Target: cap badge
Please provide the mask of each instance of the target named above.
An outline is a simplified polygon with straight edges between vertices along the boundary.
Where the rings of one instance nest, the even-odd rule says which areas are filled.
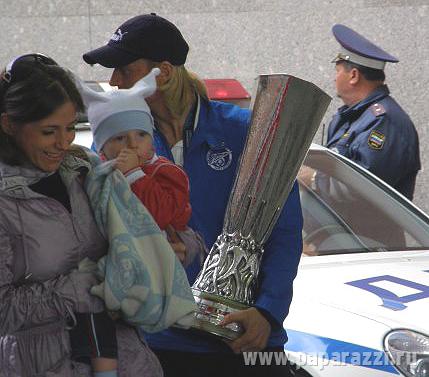
[[[212,169],[220,171],[223,170],[227,169],[231,164],[232,160],[232,152],[229,148],[223,147],[225,148],[213,150],[211,148],[207,153],[206,159],[208,164]]]
[[[111,40],[112,41],[118,42],[122,40],[123,36],[129,32],[124,32],[123,34],[120,28],[112,35]]]

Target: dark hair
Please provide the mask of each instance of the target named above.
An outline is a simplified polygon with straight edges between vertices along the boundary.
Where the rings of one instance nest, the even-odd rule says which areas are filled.
[[[23,125],[30,122],[38,121],[50,115],[61,106],[65,103],[69,101],[73,103],[77,111],[83,111],[84,107],[80,94],[75,84],[71,73],[56,65],[46,65],[36,61],[32,62],[21,62],[17,61],[14,65],[10,83],[4,79],[4,73],[0,79],[0,113],[7,113],[9,120],[16,125]],[[22,163],[24,157],[12,138],[4,132],[0,126],[0,160],[12,165],[18,165]]]
[[[358,69],[361,74],[363,75],[366,80],[371,81],[385,81],[385,74],[383,70],[375,69],[368,67],[363,66],[352,62],[346,61],[340,61],[340,63],[344,65],[347,71],[349,71],[354,68]]]

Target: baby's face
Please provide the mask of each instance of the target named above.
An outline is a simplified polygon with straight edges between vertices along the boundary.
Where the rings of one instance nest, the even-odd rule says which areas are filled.
[[[134,150],[143,162],[150,160],[154,154],[154,149],[153,145],[152,138],[149,134],[143,131],[139,130],[133,130],[131,131],[127,131],[116,135],[108,140],[103,147],[102,151],[107,159],[107,160],[111,160],[117,157],[122,149],[129,149]]]

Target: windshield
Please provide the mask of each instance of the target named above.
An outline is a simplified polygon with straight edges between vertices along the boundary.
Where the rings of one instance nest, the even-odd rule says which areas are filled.
[[[327,151],[319,150],[311,150],[307,156],[298,176],[304,220],[303,239],[304,243],[303,252],[307,256],[350,253],[429,249],[429,224],[428,219],[417,211],[403,199],[383,186],[377,181]]]

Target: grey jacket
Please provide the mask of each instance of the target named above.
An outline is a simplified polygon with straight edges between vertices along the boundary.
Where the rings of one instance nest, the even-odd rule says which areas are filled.
[[[90,377],[91,373],[88,366],[70,361],[70,347],[67,327],[73,312],[96,312],[102,310],[102,303],[95,297],[89,294],[89,288],[97,282],[93,274],[75,271],[79,262],[86,257],[96,260],[106,252],[106,243],[97,229],[89,205],[87,197],[82,188],[78,169],[90,168],[86,162],[72,156],[67,156],[61,166],[59,171],[69,193],[72,213],[55,200],[32,191],[28,186],[47,174],[33,168],[12,167],[0,162],[0,377],[31,377],[35,376]],[[163,376],[159,362],[133,327],[117,324],[119,375],[123,377],[148,376]]]

